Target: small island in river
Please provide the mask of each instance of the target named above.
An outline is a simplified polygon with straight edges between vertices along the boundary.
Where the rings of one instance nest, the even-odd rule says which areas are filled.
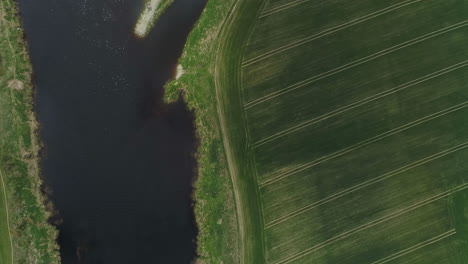
[[[147,0],[144,6],[144,8],[135,26],[134,32],[136,36],[141,38],[145,37],[148,32],[158,19],[163,13],[175,0]]]

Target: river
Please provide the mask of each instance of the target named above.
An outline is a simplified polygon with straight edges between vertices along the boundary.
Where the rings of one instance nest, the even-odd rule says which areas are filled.
[[[130,263],[189,263],[195,258],[197,230],[192,205],[192,185],[196,172],[195,152],[197,143],[194,130],[194,117],[181,100],[169,105],[162,104],[163,85],[173,74],[189,32],[204,8],[205,0],[176,0],[144,40],[137,39],[133,34],[133,28],[143,7],[143,0],[20,0],[20,8],[34,70],[33,81],[36,91],[36,109],[41,126],[40,135],[43,145],[41,168],[47,191],[60,214],[54,220],[60,230],[59,241],[63,263]]]

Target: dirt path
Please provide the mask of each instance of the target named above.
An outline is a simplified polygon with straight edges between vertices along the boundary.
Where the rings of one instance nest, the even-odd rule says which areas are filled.
[[[0,179],[3,187],[4,199],[5,203],[4,201],[6,215],[6,219],[8,234],[10,242],[11,254],[11,263],[13,264],[14,262],[14,255],[13,244],[12,239],[10,226],[9,221],[8,204],[6,192],[6,188],[4,179],[3,174],[1,168],[0,171]]]
[[[220,81],[218,62],[217,64],[218,56],[216,60],[214,72],[215,86],[217,104],[217,108],[221,131],[228,165],[229,173],[231,178],[234,194],[236,205],[238,222],[238,226],[240,235],[240,241],[239,239],[240,247],[240,255],[239,257],[240,263],[244,263],[245,259],[244,255],[245,253],[245,247],[244,243],[245,235],[245,225],[244,220],[245,220],[240,199],[240,192],[238,186],[238,178],[237,165],[230,144],[229,136],[227,130],[227,126],[225,120],[223,111],[224,107],[223,101],[221,98],[220,86],[219,79]],[[233,6],[228,16],[221,27],[220,32],[219,38],[222,38],[223,33],[227,31],[225,28],[229,26],[228,21],[230,21],[236,10],[238,5],[241,0],[237,0]],[[218,46],[217,54],[221,54],[220,51],[222,45]]]

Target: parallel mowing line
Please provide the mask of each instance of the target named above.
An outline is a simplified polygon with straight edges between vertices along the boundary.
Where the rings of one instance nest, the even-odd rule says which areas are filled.
[[[325,198],[311,204],[298,209],[279,218],[265,225],[265,229],[273,227],[284,222],[313,209],[352,193],[367,187],[371,185],[382,181],[417,167],[428,163],[456,152],[464,149],[468,147],[468,142],[466,142],[453,147],[429,156],[417,161],[411,163],[399,168],[381,175],[375,178],[366,181],[351,187],[343,190]]]
[[[422,42],[426,40],[430,39],[466,26],[468,25],[468,20],[463,21],[442,29],[437,30],[411,40],[404,42],[392,47],[383,50],[365,57],[352,62],[346,64],[339,67],[314,76],[277,91],[269,94],[265,96],[259,98],[244,105],[245,109],[248,109],[254,106],[290,92],[300,88],[304,86],[315,82],[347,70],[384,56],[408,47]]]
[[[288,171],[284,172],[273,178],[266,180],[262,183],[260,183],[260,188],[261,188],[309,168],[313,167],[322,163],[343,155],[378,141],[385,138],[409,129],[417,126],[421,124],[454,112],[464,108],[468,106],[468,100],[462,103],[437,112],[424,117],[413,121],[399,127],[370,138],[338,151],[301,165],[294,168]]]
[[[378,261],[381,261],[397,254],[403,253],[403,251],[406,251],[412,249],[417,246],[424,243],[431,242],[432,242],[431,244],[432,244],[441,240],[442,238],[436,241],[433,241],[436,239],[447,234],[447,233],[451,233],[453,232],[451,231],[456,229],[452,229],[442,234],[427,240],[424,242],[423,242],[411,247],[404,250],[402,250],[390,256],[385,257]],[[283,246],[288,244],[288,242],[284,242],[286,243],[282,243],[279,245]],[[456,233],[456,230],[454,233],[446,236],[444,238],[448,237]],[[277,248],[280,246],[276,246],[272,248]],[[410,252],[417,250],[415,249]],[[402,254],[401,256],[405,255],[406,254]],[[418,249],[421,248],[420,246]],[[372,263],[373,264],[377,262]],[[430,245],[430,244],[426,244],[429,245]],[[289,243],[291,243],[290,241]],[[409,251],[408,253],[410,253]]]
[[[262,18],[278,12],[285,10],[290,8],[304,3],[309,1],[311,0],[296,0],[285,4],[272,8],[263,12],[262,13],[259,17],[260,18]]]
[[[243,62],[242,67],[245,67],[249,65],[257,62],[271,56],[284,51],[323,37],[349,27],[366,21],[377,17],[400,8],[408,5],[422,1],[423,0],[407,0],[402,2],[385,8],[371,13],[361,17],[357,18],[336,26],[330,28],[302,39],[293,42],[286,45],[267,52],[251,59],[249,59]]]
[[[292,133],[314,124],[315,124],[332,117],[343,113],[366,104],[385,97],[416,85],[446,74],[464,67],[468,65],[468,60],[467,60],[432,73],[411,81],[390,89],[357,101],[350,104],[314,118],[306,121],[294,126],[274,134],[256,142],[252,144],[252,148],[255,148]]]
[[[455,193],[463,190],[467,188],[468,184],[464,184],[457,187],[452,190],[446,191],[440,194],[425,199],[405,208],[398,210],[380,218],[379,218],[336,236],[320,243],[310,248],[306,249],[278,262],[274,264],[283,264],[291,262],[323,248],[331,244],[355,234],[392,219],[415,210],[421,207],[429,204],[436,201],[447,197]]]
[[[435,243],[456,234],[456,230],[452,229],[444,233],[432,238],[406,249],[394,254],[380,260],[372,263],[373,264],[383,264],[408,254],[417,250]]]

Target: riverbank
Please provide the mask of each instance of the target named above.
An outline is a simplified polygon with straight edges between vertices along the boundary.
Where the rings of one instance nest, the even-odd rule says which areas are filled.
[[[241,251],[239,229],[233,185],[228,168],[217,110],[214,73],[215,69],[216,52],[218,45],[217,38],[223,23],[236,0],[222,1],[209,1],[203,13],[187,41],[183,55],[179,62],[184,69],[184,74],[166,86],[165,101],[171,102],[177,99],[181,90],[188,105],[195,113],[197,134],[199,141],[199,148],[197,153],[198,169],[198,178],[194,184],[195,188],[194,198],[195,202],[195,213],[199,229],[198,244],[198,253],[202,262],[209,263],[239,263]]]
[[[0,263],[41,263],[48,264],[59,263],[59,259],[56,242],[57,231],[48,223],[49,215],[45,206],[45,197],[40,190],[41,184],[39,165],[39,146],[37,134],[38,126],[33,110],[33,90],[31,82],[32,71],[20,23],[16,2],[11,0],[3,0],[0,4],[0,137],[0,175],[2,179],[0,190]]]

